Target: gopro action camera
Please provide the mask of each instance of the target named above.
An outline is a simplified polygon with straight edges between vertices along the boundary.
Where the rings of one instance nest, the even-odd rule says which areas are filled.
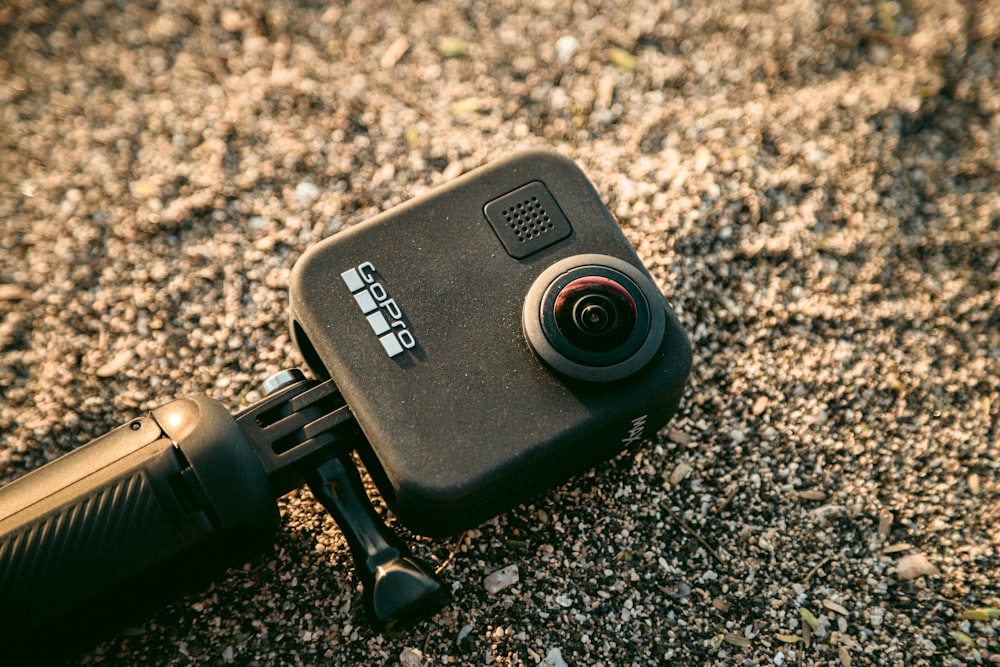
[[[535,150],[492,164],[320,243],[303,255],[293,270],[290,307],[292,335],[315,379],[291,368],[265,381],[262,399],[234,415],[208,396],[185,397],[163,405],[0,488],[0,650],[37,665],[49,627],[72,628],[82,639],[164,599],[211,563],[234,563],[271,542],[280,525],[277,498],[305,484],[333,516],[344,534],[363,585],[362,602],[370,625],[392,634],[436,613],[450,599],[450,590],[430,565],[415,556],[374,510],[351,456],[357,451],[392,512],[412,531],[435,537],[457,533],[527,500],[655,433],[676,411],[691,363],[691,348],[673,313],[588,180],[569,159]]]
[[[572,161],[553,152],[532,150],[480,168],[428,194],[327,239],[307,251],[294,267],[290,291],[293,338],[314,375],[334,380],[366,438],[358,452],[390,509],[410,530],[432,536],[454,534],[519,504],[658,431],[676,411],[690,367],[692,349],[677,319],[590,182]]]

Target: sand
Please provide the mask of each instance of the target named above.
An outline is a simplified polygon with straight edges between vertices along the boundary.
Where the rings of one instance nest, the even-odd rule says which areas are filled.
[[[271,372],[302,363],[286,331],[287,278],[295,259],[313,243],[518,148],[546,146],[569,155],[588,173],[691,335],[696,355],[689,389],[676,419],[650,442],[521,507],[451,540],[415,539],[415,552],[437,565],[454,590],[455,604],[399,640],[377,636],[364,624],[346,545],[334,525],[306,491],[282,499],[282,532],[275,548],[86,652],[80,665],[947,665],[1000,663],[1000,621],[981,610],[1000,607],[1000,422],[1000,8],[990,0],[571,2],[197,2],[11,1],[0,7],[0,482],[6,482],[174,397],[202,392],[238,410]],[[483,578],[515,564],[518,582],[488,594]]]

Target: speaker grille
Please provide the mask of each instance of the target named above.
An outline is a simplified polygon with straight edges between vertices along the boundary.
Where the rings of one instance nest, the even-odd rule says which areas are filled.
[[[533,181],[488,203],[484,209],[485,215],[509,254],[516,259],[524,258],[569,236],[572,230],[571,225],[544,184],[539,181]]]

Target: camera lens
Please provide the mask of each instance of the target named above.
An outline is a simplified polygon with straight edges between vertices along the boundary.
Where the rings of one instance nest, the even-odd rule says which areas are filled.
[[[592,367],[609,367],[628,359],[645,343],[650,323],[650,312],[648,301],[634,279],[618,269],[606,266],[586,264],[572,267],[556,276],[549,282],[539,303],[539,312],[543,334],[558,354],[576,363]]]
[[[591,352],[606,352],[614,349],[628,339],[635,327],[637,318],[637,307],[633,297],[619,282],[603,276],[586,276],[572,281],[559,292],[553,305],[556,324],[563,335],[574,345]]]
[[[526,297],[522,311],[522,324],[529,343],[539,357],[556,371],[573,378],[593,382],[608,382],[621,379],[639,371],[655,356],[663,339],[666,315],[665,303],[652,280],[638,268],[618,258],[596,254],[581,254],[565,258],[551,265],[536,278]]]

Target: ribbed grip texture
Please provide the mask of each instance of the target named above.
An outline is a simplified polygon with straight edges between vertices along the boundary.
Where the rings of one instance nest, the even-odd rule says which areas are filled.
[[[103,580],[113,573],[117,576],[124,570],[132,570],[144,560],[143,553],[156,539],[157,532],[164,529],[164,518],[144,474],[138,472],[80,498],[76,504],[61,508],[0,542],[0,598],[17,608],[24,604],[31,605],[30,599],[45,595],[46,590],[74,589],[90,584],[94,579]]]
[[[0,537],[0,626],[9,637],[18,629],[30,629],[128,580],[135,575],[162,562],[213,530],[202,513],[186,516],[179,507],[161,470],[170,453],[152,445],[131,459],[100,471],[111,475],[96,474],[76,480],[8,520]]]

